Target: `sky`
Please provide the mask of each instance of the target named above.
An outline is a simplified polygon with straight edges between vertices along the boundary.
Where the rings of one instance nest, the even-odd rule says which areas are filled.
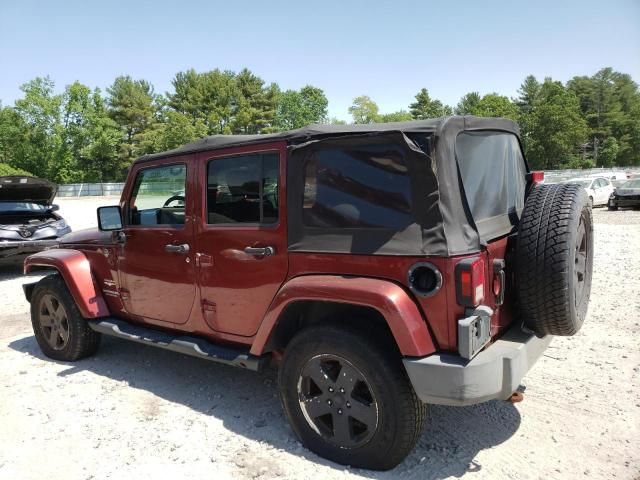
[[[420,88],[427,87],[432,97],[454,106],[463,94],[473,91],[514,96],[527,74],[565,81],[576,75],[592,75],[606,65],[640,80],[640,0],[541,0],[373,1],[325,0],[321,2],[290,1],[120,0],[0,0],[0,102],[10,106],[21,94],[19,86],[37,76],[51,76],[59,92],[75,80],[104,90],[119,74],[150,80],[158,94],[169,91],[175,73],[191,68],[201,72],[217,68],[237,71],[246,67],[266,81],[278,83],[282,89],[298,89],[308,84],[322,88],[329,99],[329,115],[348,120],[348,108],[355,96],[368,95],[379,105],[382,114],[407,108]]]

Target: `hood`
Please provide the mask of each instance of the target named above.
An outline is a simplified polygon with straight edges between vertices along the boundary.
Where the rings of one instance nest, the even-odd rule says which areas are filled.
[[[0,178],[0,201],[30,202],[40,204],[47,206],[52,204],[58,189],[57,185],[46,180],[34,177],[22,176],[5,176]]]
[[[623,196],[636,195],[640,194],[640,188],[617,188],[615,191],[616,195]]]
[[[112,232],[106,231],[101,231],[97,228],[94,227],[69,233],[60,238],[60,243],[63,245],[90,244],[102,244],[113,243],[112,236]]]

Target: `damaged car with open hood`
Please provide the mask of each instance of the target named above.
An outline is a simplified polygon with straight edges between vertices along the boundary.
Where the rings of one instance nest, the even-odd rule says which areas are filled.
[[[38,252],[56,245],[58,238],[70,232],[70,228],[62,217],[56,212],[59,206],[52,204],[57,192],[57,185],[46,180],[38,178],[25,176],[6,176],[0,178],[0,259],[25,254]]]

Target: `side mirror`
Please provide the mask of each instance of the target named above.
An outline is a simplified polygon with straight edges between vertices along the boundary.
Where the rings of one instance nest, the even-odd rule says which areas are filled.
[[[97,209],[98,225],[100,230],[105,231],[111,231],[120,230],[123,228],[121,210],[119,206],[106,206],[104,207],[100,207]]]
[[[60,207],[56,204],[53,204],[49,206],[48,210],[49,212],[53,212],[58,211]]]

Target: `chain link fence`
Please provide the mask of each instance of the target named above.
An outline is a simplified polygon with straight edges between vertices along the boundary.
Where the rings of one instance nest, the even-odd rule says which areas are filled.
[[[95,196],[120,196],[124,187],[125,183],[78,183],[74,184],[69,184],[59,185],[57,197],[72,197]]]
[[[616,181],[621,181],[634,175],[640,175],[640,167],[618,167],[616,168],[599,168],[580,170],[581,169],[569,170],[545,170],[545,183],[558,183],[565,182],[573,178],[600,176]]]
[[[607,169],[599,168],[583,170],[549,170],[545,171],[545,179],[547,183],[557,183],[566,181],[572,178],[599,175],[609,178],[620,179],[620,175],[640,175],[640,168],[636,167],[621,167]],[[110,196],[120,196],[124,187],[125,183],[82,183],[59,185],[58,197]],[[158,193],[162,193],[175,190],[176,185],[166,185],[159,183],[153,186],[153,190],[158,189]]]

